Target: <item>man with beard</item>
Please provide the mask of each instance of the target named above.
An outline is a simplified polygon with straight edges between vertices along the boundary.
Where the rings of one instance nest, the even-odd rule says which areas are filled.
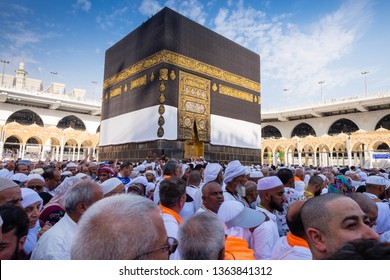
[[[276,176],[264,177],[258,181],[257,188],[261,201],[258,209],[265,214],[270,219],[268,219],[254,230],[252,234],[251,241],[252,248],[254,249],[256,259],[271,259],[272,250],[279,237],[278,228],[275,215],[272,213],[275,211],[283,211],[283,206],[286,201],[286,198],[284,194],[285,190],[282,181]]]
[[[224,201],[224,198],[222,189],[219,183],[215,181],[213,181],[206,183],[202,188],[202,197],[203,203],[196,213],[198,214],[202,212],[206,212],[211,213],[216,216],[218,212],[219,208]]]
[[[306,200],[312,198],[321,194],[324,187],[324,181],[321,177],[316,175],[317,176],[312,176],[309,180],[308,184],[304,193],[304,196]]]
[[[284,167],[279,169],[277,173],[277,177],[281,180],[284,186],[285,190],[284,195],[286,200],[283,206],[283,210],[281,211],[279,210],[274,212],[277,218],[278,229],[280,236],[285,236],[288,234],[289,230],[286,220],[286,216],[289,208],[292,203],[296,201],[304,199],[303,194],[295,189],[295,182],[293,172],[289,169]]]
[[[377,233],[382,233],[390,230],[390,211],[389,204],[382,202],[385,197],[386,185],[386,180],[380,176],[374,175],[372,176],[368,176],[366,180],[366,190],[365,194],[375,201],[378,207],[378,214],[376,230]]]
[[[28,233],[29,227],[29,220],[27,215],[25,211],[20,207],[10,204],[0,206],[0,214],[2,218],[3,222],[2,229],[2,239],[0,245],[0,260],[14,260],[18,259],[18,255],[22,250]]]
[[[235,160],[228,163],[224,176],[224,180],[226,187],[224,193],[224,200],[227,201],[232,200],[243,201],[242,197],[245,196],[245,190],[244,185],[247,180],[245,175],[246,171],[245,167],[241,165],[240,161]]]

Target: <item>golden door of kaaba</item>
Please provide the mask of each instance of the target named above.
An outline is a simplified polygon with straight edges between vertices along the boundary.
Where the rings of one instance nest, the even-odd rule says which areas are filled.
[[[179,88],[178,117],[179,121],[178,134],[179,139],[185,140],[184,151],[184,158],[196,158],[204,156],[204,142],[210,142],[210,87],[211,81],[196,75],[190,74],[183,71],[179,71]]]

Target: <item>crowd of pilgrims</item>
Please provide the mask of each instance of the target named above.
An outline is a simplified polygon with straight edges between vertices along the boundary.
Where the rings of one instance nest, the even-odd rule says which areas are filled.
[[[55,162],[6,161],[0,164],[0,216],[1,234],[0,259],[165,259],[178,260],[201,259],[239,260],[324,259],[390,259],[390,211],[389,204],[390,190],[389,169],[346,167],[242,165],[237,159],[223,164],[208,162],[202,158],[183,160],[170,159],[165,157],[135,163],[114,161],[104,162],[71,161]]]

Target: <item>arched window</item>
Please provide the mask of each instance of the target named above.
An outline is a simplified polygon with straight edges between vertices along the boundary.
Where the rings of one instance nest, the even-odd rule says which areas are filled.
[[[272,137],[277,138],[281,138],[282,136],[281,132],[275,127],[270,125],[266,125],[268,126],[263,127],[261,133],[262,138],[270,138]]]
[[[376,130],[382,127],[383,128],[390,130],[390,114],[388,115],[387,115],[380,120],[377,124],[375,128],[375,130]]]
[[[348,119],[343,118],[334,122],[331,126],[328,131],[328,135],[336,135],[342,133],[344,133],[349,134],[358,130],[359,130],[358,126],[352,121]]]
[[[14,112],[7,120],[6,123],[7,124],[15,121],[16,122],[22,125],[31,125],[35,123],[36,124],[42,127],[44,126],[43,122],[40,116],[31,110],[25,109]]]
[[[316,136],[316,134],[313,128],[309,124],[305,123],[300,123],[302,124],[297,125],[293,130],[291,134],[291,137],[297,136],[300,137],[304,137],[309,135]]]
[[[65,129],[70,127],[76,130],[80,130],[85,131],[86,129],[85,125],[82,120],[77,117],[73,115],[65,117],[58,122],[57,127],[61,129]]]

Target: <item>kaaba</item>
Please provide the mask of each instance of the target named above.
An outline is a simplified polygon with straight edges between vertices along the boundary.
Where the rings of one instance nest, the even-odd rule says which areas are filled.
[[[238,158],[243,164],[259,163],[261,143],[260,104],[260,56],[253,52],[166,7],[153,16],[106,51],[105,60],[101,126],[100,134],[99,159],[104,160],[142,161],[148,158],[154,158],[164,156],[179,159],[204,157],[207,161],[224,163]]]

